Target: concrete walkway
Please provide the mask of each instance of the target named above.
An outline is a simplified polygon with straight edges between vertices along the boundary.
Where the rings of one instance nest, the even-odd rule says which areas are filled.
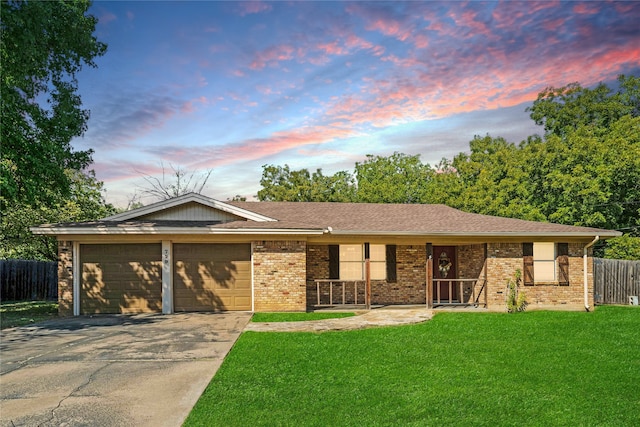
[[[53,320],[30,326],[3,330],[0,335],[0,426],[180,426],[187,416],[249,320],[251,313],[194,313],[167,315],[103,315],[92,317],[85,316]]]
[[[249,323],[244,330],[248,331],[263,332],[320,332],[331,331],[354,330],[375,327],[394,326],[420,323],[431,319],[434,311],[423,307],[417,308],[404,308],[384,307],[382,308],[374,309],[352,317],[309,321],[291,322],[261,322]]]

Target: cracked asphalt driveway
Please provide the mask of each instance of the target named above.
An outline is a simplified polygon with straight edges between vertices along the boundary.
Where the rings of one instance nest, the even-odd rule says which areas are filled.
[[[0,335],[0,426],[180,426],[248,322],[251,313],[226,312],[222,313],[196,313],[165,315],[114,315],[86,316],[53,320],[30,326],[4,330]]]

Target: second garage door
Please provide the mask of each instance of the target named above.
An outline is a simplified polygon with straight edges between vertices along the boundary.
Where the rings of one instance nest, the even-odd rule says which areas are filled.
[[[173,248],[174,268],[173,282],[174,290],[174,311],[178,312],[187,311],[222,311],[229,310],[246,311],[251,310],[251,253],[250,244],[174,244]]]

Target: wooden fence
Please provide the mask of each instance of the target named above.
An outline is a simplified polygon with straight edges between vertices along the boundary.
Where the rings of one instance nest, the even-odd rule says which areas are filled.
[[[53,300],[57,299],[58,276],[57,273],[57,262],[32,261],[28,260],[0,260],[0,300],[5,301],[20,300]]]
[[[640,298],[640,261],[614,260],[610,259],[594,258],[594,282],[595,304],[629,304],[631,295]]]

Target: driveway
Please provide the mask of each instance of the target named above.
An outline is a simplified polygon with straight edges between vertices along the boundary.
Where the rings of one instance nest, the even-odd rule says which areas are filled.
[[[197,313],[166,315],[105,315],[89,317],[85,316],[44,322],[33,326],[3,330],[0,336],[0,426],[180,426],[248,322],[250,313],[224,313]]]

